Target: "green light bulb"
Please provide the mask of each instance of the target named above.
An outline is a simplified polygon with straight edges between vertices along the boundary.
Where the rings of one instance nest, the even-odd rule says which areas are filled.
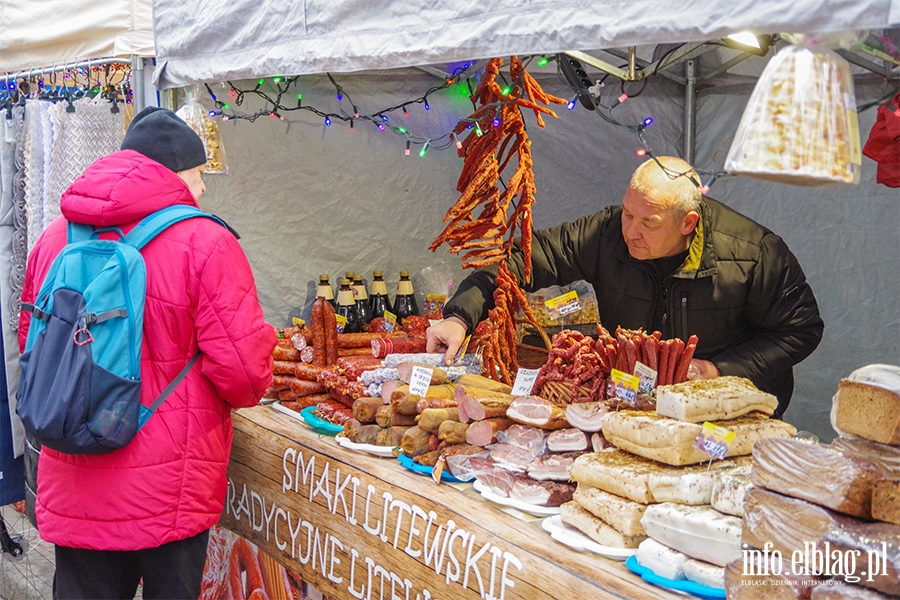
[[[281,78],[279,77],[275,77],[273,80],[273,81],[275,84],[279,84],[281,82]]]
[[[542,57],[538,62],[538,65],[541,66],[545,66],[549,61],[546,57]]]
[[[224,110],[230,110],[230,106],[226,104],[223,104],[222,106]]]
[[[258,83],[258,86],[260,86],[264,84],[264,79],[261,78]]]
[[[510,87],[509,86],[502,88],[502,95],[506,96],[509,95],[510,91]]]
[[[420,150],[419,155],[420,157],[424,158],[426,154],[427,150],[427,147],[424,147]]]
[[[398,127],[397,130],[399,133],[403,134],[407,133],[407,131],[406,129],[402,127]]]

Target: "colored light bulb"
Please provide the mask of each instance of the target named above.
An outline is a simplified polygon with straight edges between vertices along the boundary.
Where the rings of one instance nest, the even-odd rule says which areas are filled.
[[[424,158],[426,154],[428,146],[428,142],[426,142],[423,146],[418,155],[422,158]]]
[[[404,108],[403,106],[403,113],[405,118],[409,118],[409,113],[405,106]]]
[[[331,121],[330,117],[326,116],[324,122],[326,127],[330,127],[331,123]]]
[[[383,123],[378,123],[377,126],[380,129],[378,130],[384,131],[385,127]]]
[[[643,120],[643,124],[644,126],[648,126],[652,124],[653,123],[653,119],[652,117],[648,117]]]
[[[383,114],[379,117],[381,117],[382,121],[387,122],[388,120],[388,116]]]
[[[410,140],[408,140],[406,141],[405,150],[405,155],[408,156],[410,155]]]
[[[544,56],[538,62],[538,66],[544,66],[548,64],[549,60]]]
[[[643,148],[638,148],[636,152],[637,156],[638,156],[642,157],[646,155],[646,150]]]
[[[430,106],[427,101],[424,104],[424,109],[427,110],[425,111],[430,110]]]

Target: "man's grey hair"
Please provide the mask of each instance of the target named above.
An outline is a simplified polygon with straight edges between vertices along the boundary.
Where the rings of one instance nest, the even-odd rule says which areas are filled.
[[[655,159],[647,160],[636,169],[630,181],[630,188],[642,194],[658,200],[665,200],[678,219],[691,211],[699,211],[702,194],[699,188],[700,177],[689,163],[677,157],[662,156]]]

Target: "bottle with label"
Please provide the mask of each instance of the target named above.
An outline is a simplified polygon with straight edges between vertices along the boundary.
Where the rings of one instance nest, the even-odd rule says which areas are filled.
[[[383,317],[385,311],[393,312],[385,283],[383,279],[383,271],[373,271],[373,279],[370,285],[369,293],[370,301],[370,318]]]
[[[403,318],[414,315],[418,315],[419,313],[412,283],[410,280],[408,271],[401,271],[394,303],[394,312],[397,317],[399,323]]]
[[[368,295],[362,279],[362,274],[355,274],[351,286],[355,295],[358,315],[359,315],[361,331],[367,331],[371,318]]]
[[[343,328],[343,333],[356,333],[361,331],[359,315],[357,309],[355,297],[351,285],[351,281],[345,278],[340,280],[340,286],[337,298],[337,306],[335,310],[336,315],[346,317],[346,323]]]
[[[321,274],[319,277],[319,282],[316,291],[316,297],[324,297],[326,301],[334,305],[335,301],[334,293],[327,274]]]

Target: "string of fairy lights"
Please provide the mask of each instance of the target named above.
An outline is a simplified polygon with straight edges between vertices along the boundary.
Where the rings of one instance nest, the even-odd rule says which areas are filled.
[[[409,118],[411,107],[418,106],[430,111],[429,97],[454,85],[467,85],[470,100],[474,91],[472,82],[479,74],[477,63],[465,63],[453,70],[441,84],[429,87],[422,95],[371,113],[362,113],[358,105],[331,73],[326,73],[337,102],[337,109],[328,111],[306,102],[299,87],[300,76],[271,78],[274,94],[264,78],[259,79],[254,87],[243,89],[230,81],[225,82],[230,98],[219,98],[208,83],[204,86],[215,106],[207,114],[222,121],[245,120],[252,123],[263,117],[284,121],[286,114],[304,110],[320,118],[326,128],[338,123],[347,124],[351,132],[360,123],[370,124],[382,131],[389,131],[404,138],[405,154],[410,155],[412,148],[417,146],[419,156],[424,158],[429,149],[442,150],[463,147],[455,129],[462,123],[478,135],[489,128],[502,126],[498,117],[490,116],[500,113],[489,108],[515,102],[515,97],[478,108],[472,100],[474,110],[480,108],[479,118],[461,117],[451,130],[437,136],[415,135],[403,121],[397,121],[396,113],[402,112],[404,118]],[[608,74],[590,89],[594,100],[594,112],[606,122],[636,135],[638,142],[637,155],[654,160],[672,178],[684,176],[690,178],[704,195],[717,179],[731,174],[725,171],[695,170],[700,182],[692,174],[674,171],[662,165],[644,137],[645,130],[654,122],[650,116],[635,124],[622,123],[612,115],[615,108],[642,94],[654,73],[643,81],[639,90],[631,95],[626,94],[623,81],[622,92],[607,105],[602,102],[603,83]],[[237,111],[249,97],[263,101],[263,107],[251,113]],[[560,75],[560,79],[575,95],[567,105],[568,110],[575,110],[579,95],[586,92],[578,89]],[[521,82],[507,82],[501,72],[504,96],[508,96]],[[541,56],[537,63],[539,67],[557,60],[557,56]],[[537,57],[532,55],[523,60],[526,66]]]

